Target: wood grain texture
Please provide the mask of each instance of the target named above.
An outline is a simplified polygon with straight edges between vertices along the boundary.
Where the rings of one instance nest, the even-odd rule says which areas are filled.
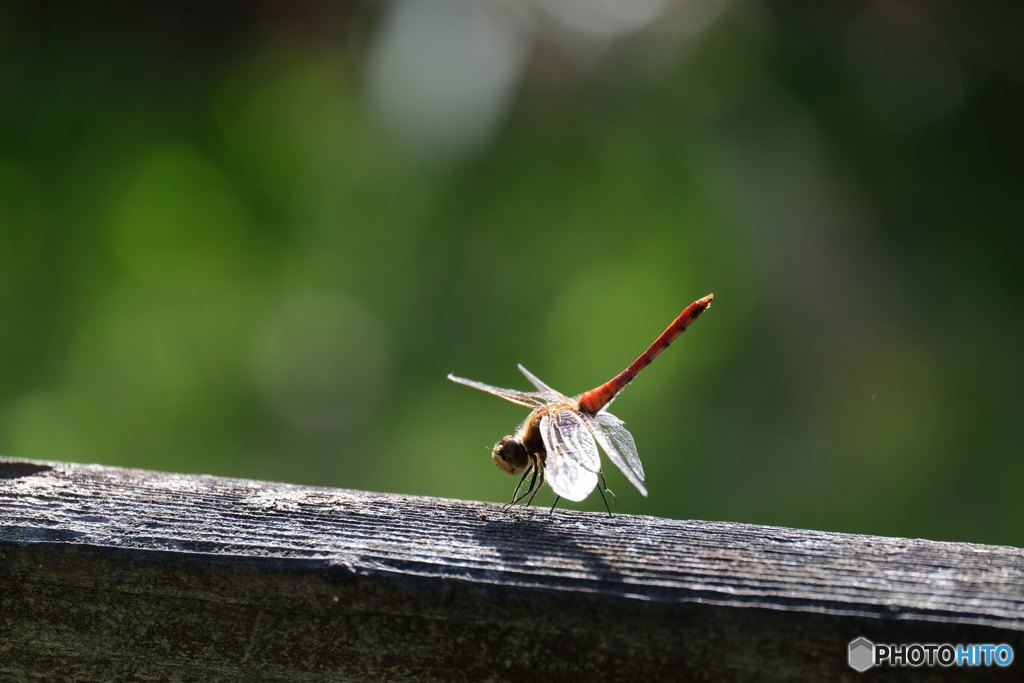
[[[480,503],[94,466],[0,459],[0,678],[222,680],[857,680],[846,664],[847,643],[861,634],[876,642],[1006,642],[1024,659],[1024,550],[1010,547],[853,535],[741,524],[528,509]],[[1023,670],[1019,660],[1010,669],[877,669],[865,674],[877,679],[1012,678]]]

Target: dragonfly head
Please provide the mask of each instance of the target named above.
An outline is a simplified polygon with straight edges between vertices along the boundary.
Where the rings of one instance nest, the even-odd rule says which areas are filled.
[[[530,466],[530,459],[526,448],[521,440],[512,436],[506,436],[494,446],[492,457],[496,465],[505,472],[514,475],[522,474]]]

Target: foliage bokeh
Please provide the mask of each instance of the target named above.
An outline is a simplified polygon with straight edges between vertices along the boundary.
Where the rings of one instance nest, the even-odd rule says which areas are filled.
[[[489,462],[490,446],[525,416],[520,408],[445,381],[448,372],[503,386],[526,388],[517,361],[566,394],[581,392],[619,372],[689,301],[714,291],[715,306],[626,390],[614,407],[636,436],[652,495],[643,500],[617,472],[608,472],[617,511],[1017,545],[1024,543],[1024,386],[1021,302],[1024,142],[1021,138],[1024,16],[1014,4],[892,3],[836,8],[723,2],[701,18],[670,2],[646,25],[612,36],[585,36],[537,10],[513,19],[531,38],[505,45],[490,117],[454,123],[415,104],[447,93],[445,76],[379,85],[396,67],[381,55],[390,38],[426,66],[442,62],[443,44],[409,44],[395,15],[404,5],[265,4],[241,7],[156,4],[131,8],[37,2],[0,8],[0,448],[5,455],[259,478],[446,497],[505,501],[516,483]],[[439,11],[482,11],[487,2],[423,0]],[[452,83],[473,58],[448,57]],[[423,89],[404,112],[387,103]],[[597,495],[578,508],[602,509]]]

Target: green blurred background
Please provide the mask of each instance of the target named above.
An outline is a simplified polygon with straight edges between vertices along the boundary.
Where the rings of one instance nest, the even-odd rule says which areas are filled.
[[[444,380],[448,372],[502,386],[526,388],[517,361],[566,394],[582,392],[620,372],[690,301],[714,291],[715,305],[624,392],[613,408],[633,432],[646,468],[651,497],[644,499],[615,470],[607,473],[620,512],[1024,545],[1024,317],[1024,222],[1024,13],[1017,3],[857,3],[840,7],[750,3],[403,0],[391,3],[3,3],[0,22],[0,454],[489,501],[507,501],[516,482],[491,464],[490,447],[525,416],[524,409]],[[574,508],[603,509],[597,495]]]

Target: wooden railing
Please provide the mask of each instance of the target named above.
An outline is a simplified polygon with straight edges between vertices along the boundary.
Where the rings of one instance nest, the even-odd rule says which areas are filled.
[[[877,643],[1006,643],[1024,659],[1024,550],[1019,548],[842,534],[763,526],[526,508],[214,477],[0,458],[0,680],[210,679],[215,680],[775,680],[802,681],[987,677],[1020,681],[1024,666],[1019,660],[1007,667],[878,668],[860,675],[848,666],[848,643],[861,635]]]

